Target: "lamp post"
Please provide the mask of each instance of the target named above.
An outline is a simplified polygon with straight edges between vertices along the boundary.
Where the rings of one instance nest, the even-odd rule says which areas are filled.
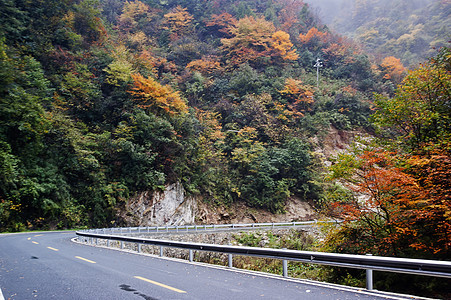
[[[323,65],[323,63],[322,62],[318,57],[314,66],[315,67],[317,68],[317,89],[319,89],[319,68],[324,66]]]

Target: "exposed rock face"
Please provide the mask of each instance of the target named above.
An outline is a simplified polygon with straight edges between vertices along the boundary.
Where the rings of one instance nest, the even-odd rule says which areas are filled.
[[[185,197],[185,192],[180,182],[167,186],[164,192],[144,192],[130,199],[126,205],[126,212],[121,216],[128,225],[139,226],[153,226],[176,225],[194,224],[197,207],[197,201],[192,197]]]
[[[291,197],[287,201],[285,208],[285,213],[279,214],[274,214],[266,210],[257,208],[252,208],[241,202],[233,203],[228,207],[216,206],[210,205],[204,202],[199,202],[198,211],[196,218],[196,224],[218,224],[261,223],[284,222],[292,222],[297,221],[312,220],[318,217],[318,215],[311,204],[295,197]]]

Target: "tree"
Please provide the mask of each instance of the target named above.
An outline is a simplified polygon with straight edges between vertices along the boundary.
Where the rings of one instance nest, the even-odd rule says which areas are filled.
[[[171,87],[162,85],[152,78],[147,78],[138,73],[139,74],[132,74],[133,84],[133,88],[128,92],[135,97],[135,101],[138,103],[138,107],[152,111],[157,114],[166,114],[170,116],[186,113],[188,109],[186,104],[177,91],[173,91]]]
[[[169,30],[171,34],[170,36],[173,41],[188,33],[192,28],[193,16],[188,13],[187,9],[182,7],[178,4],[171,12],[164,15],[165,20],[164,23],[165,24],[163,28]]]
[[[382,147],[366,148],[361,145],[350,154],[341,154],[336,162],[331,168],[331,179],[337,179],[355,193],[356,198],[332,204],[343,214],[347,216],[347,222],[329,242],[335,250],[360,253],[430,258],[448,258],[451,250],[451,219],[449,215],[451,199],[449,195],[451,167],[450,152],[449,99],[449,49],[445,49],[428,64],[409,73],[393,99],[378,100],[377,106],[376,121],[387,130],[392,130],[396,143],[389,144],[390,151]]]
[[[303,84],[302,81],[291,78],[287,78],[285,83],[284,90],[279,91],[282,96],[287,99],[289,104],[287,105],[289,109],[295,113],[300,113],[301,117],[306,112],[311,109],[313,102],[313,95],[312,88]]]
[[[257,66],[263,61],[262,58],[269,56],[283,60],[296,60],[298,57],[289,38],[289,34],[282,31],[276,31],[274,24],[259,17],[255,18],[251,16],[243,18],[236,22],[229,25],[227,32],[229,32],[231,37],[221,39],[223,52],[224,50],[228,59],[228,63],[235,67],[246,62]]]
[[[450,63],[442,58],[449,56],[450,49],[445,47],[440,55],[429,63],[423,65],[409,73],[397,91],[395,97],[390,99],[382,96],[379,96],[376,102],[376,112],[374,116],[375,123],[385,129],[387,133],[391,134],[390,138],[394,140],[403,141],[403,145],[407,146],[412,150],[430,142],[437,143],[441,140],[446,140],[450,138],[451,118],[451,111],[450,107],[451,97],[451,80]]]
[[[137,0],[132,2],[126,1],[122,9],[122,13],[119,17],[119,26],[122,30],[128,32],[126,33],[131,33],[142,28],[140,28],[145,22],[149,22],[150,20],[149,12],[150,8],[147,4]]]
[[[272,36],[272,41],[271,46],[273,50],[272,51],[274,52],[273,56],[280,57],[285,60],[297,60],[299,56],[298,55],[293,48],[293,44],[291,43],[289,34],[283,31],[276,31]]]
[[[400,83],[406,71],[405,67],[403,65],[400,60],[392,56],[391,56],[384,58],[384,59],[381,64],[382,69],[385,73],[384,78],[387,79],[392,79],[396,84]]]

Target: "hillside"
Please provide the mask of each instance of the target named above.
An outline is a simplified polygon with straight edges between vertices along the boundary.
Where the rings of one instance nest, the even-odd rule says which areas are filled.
[[[377,56],[380,60],[388,56],[394,56],[400,59],[405,66],[413,67],[434,55],[437,49],[446,45],[451,36],[451,2],[447,0],[384,0],[371,1],[353,0],[316,0],[314,1],[307,1],[330,28],[340,33],[353,38],[363,45],[365,50]]]
[[[0,224],[0,231],[112,226],[135,222],[138,215],[128,211],[130,200],[137,198],[141,215],[168,222],[164,217],[157,218],[147,209],[153,194],[174,185],[173,195],[182,190],[204,210],[198,220],[203,222],[273,220],[274,213],[295,219],[298,214],[310,215],[299,203],[308,203],[345,221],[337,228],[329,228],[327,238],[316,246],[321,251],[439,259],[448,259],[451,254],[451,221],[450,216],[451,154],[451,57],[449,44],[434,52],[411,52],[415,61],[425,54],[432,57],[408,73],[399,59],[388,45],[397,36],[373,45],[381,50],[382,56],[373,60],[357,43],[328,29],[302,0],[256,1],[215,0],[152,0],[134,1],[112,0],[2,0],[0,7]],[[426,295],[447,295],[442,280],[384,276],[375,288],[411,292]],[[355,271],[329,269],[322,275],[333,282],[362,284],[362,273]],[[424,21],[433,22],[436,30],[448,21],[448,0],[426,5],[437,10]],[[393,10],[375,31],[383,32],[408,27],[401,16],[402,10]],[[368,22],[378,20],[385,3],[380,0],[377,7],[366,1],[358,1]],[[424,37],[429,31],[418,30],[420,45],[434,41]],[[421,1],[411,1],[410,11],[416,12]],[[354,136],[363,136],[344,151]],[[353,27],[366,25],[355,18]],[[238,214],[229,213],[230,206],[240,210]],[[400,22],[390,24],[395,16]]]

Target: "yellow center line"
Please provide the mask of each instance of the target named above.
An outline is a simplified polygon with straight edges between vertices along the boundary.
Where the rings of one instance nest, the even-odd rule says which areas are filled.
[[[27,240],[31,240],[31,237],[28,237]]]
[[[44,236],[42,235],[44,234],[37,234],[39,235],[34,235],[34,237]]]
[[[58,251],[60,250],[52,247],[46,247],[49,249],[54,251]]]
[[[96,262],[93,261],[88,259],[83,258],[79,256],[75,256],[75,258],[85,261],[91,263],[95,264]]]
[[[36,244],[40,244],[38,242],[34,241],[32,241],[32,243]]]
[[[134,278],[142,280],[153,284],[170,290],[180,293],[187,293],[187,292],[170,286],[157,282],[151,280],[138,276],[134,276]]]

